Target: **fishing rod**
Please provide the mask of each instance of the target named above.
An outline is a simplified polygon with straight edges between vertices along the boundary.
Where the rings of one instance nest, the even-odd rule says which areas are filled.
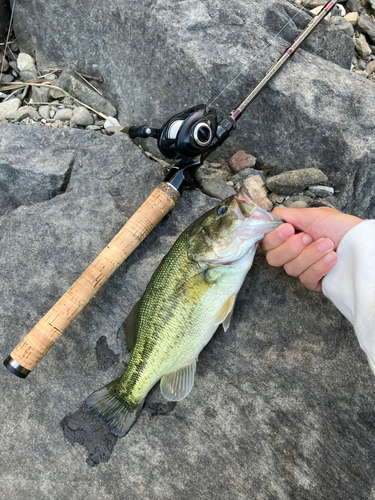
[[[235,129],[236,123],[248,107],[324,18],[332,11],[339,0],[330,0],[314,18],[254,88],[230,114],[219,121],[215,109],[210,106],[217,98],[208,105],[202,104],[194,106],[173,116],[159,129],[152,128],[147,125],[129,127],[126,131],[131,138],[156,138],[160,152],[167,158],[176,162],[171,168],[163,182],[159,185],[93,262],[15,348],[3,363],[10,372],[21,378],[25,378],[36,366],[105,282],[152,230],[176,204],[185,188],[193,183],[196,171],[208,156],[225,142]],[[226,88],[243,72],[242,70]],[[301,8],[292,19],[303,9]],[[275,37],[280,34],[285,25]]]

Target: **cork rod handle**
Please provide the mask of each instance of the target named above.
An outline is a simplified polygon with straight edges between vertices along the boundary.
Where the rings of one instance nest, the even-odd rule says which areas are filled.
[[[4,362],[5,366],[13,373],[24,379],[42,359],[49,350],[101,287],[114,272],[162,219],[174,206],[180,197],[179,192],[166,182],[160,184],[105,248],[84,272],[16,347]]]

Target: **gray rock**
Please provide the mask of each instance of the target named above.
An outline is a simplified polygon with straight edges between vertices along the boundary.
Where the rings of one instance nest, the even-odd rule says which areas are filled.
[[[35,59],[28,54],[22,52],[18,54],[17,59],[17,66],[20,72],[25,71],[29,71],[36,72]]]
[[[73,110],[68,108],[63,108],[65,109],[58,109],[56,112],[55,117],[54,115],[55,120],[68,121],[70,121],[72,118],[73,114]]]
[[[359,0],[348,0],[346,3],[346,8],[351,12],[361,12],[362,9],[361,4]]]
[[[6,58],[6,56],[5,58],[1,52],[0,54],[0,74],[2,70],[2,72],[5,73],[9,70],[9,64]]]
[[[314,195],[319,197],[324,198],[328,196],[332,196],[334,194],[334,190],[332,187],[315,185],[316,186],[309,186],[309,191],[314,194]]]
[[[360,14],[357,24],[362,30],[370,39],[371,41],[375,43],[375,21],[368,16],[364,14]]]
[[[336,209],[339,209],[340,206],[338,201],[336,197],[334,196],[329,196],[325,198],[318,198],[314,199],[310,205],[313,208],[323,207],[325,206]]]
[[[40,202],[54,197],[63,187],[70,173],[74,157],[74,150],[66,149],[57,144],[51,144],[47,154],[43,147],[42,137],[44,128],[39,129],[13,126],[1,126],[0,143],[0,183],[14,206],[26,205]]]
[[[300,192],[310,185],[314,184],[327,183],[329,178],[319,169],[312,168],[310,169],[303,169],[285,172],[275,176],[271,177],[266,180],[266,187],[271,191],[283,195],[289,195]]]
[[[236,193],[236,190],[232,187],[228,185],[223,181],[217,180],[213,178],[204,178],[201,182],[202,191],[209,196],[221,200],[223,200],[232,195]]]
[[[217,169],[206,167],[204,165],[198,169],[196,173],[196,178],[198,182],[202,182],[205,179],[213,179],[218,181],[222,181],[226,182],[229,178],[230,174],[227,169]]]
[[[13,113],[17,111],[21,105],[21,101],[17,98],[12,98],[7,101],[0,103],[0,120],[2,120],[8,116],[8,115]]]
[[[9,83],[14,81],[14,76],[10,74],[2,74],[1,77],[1,82],[5,83]]]
[[[78,18],[74,8],[61,11],[59,3],[43,21],[29,19],[28,12],[33,9],[34,1],[19,0],[14,27],[25,50],[30,46],[34,51],[39,67],[62,67],[70,63],[85,74],[104,75],[103,89],[117,105],[119,121],[123,126],[146,123],[158,127],[173,113],[200,102],[210,102],[267,42],[271,41],[280,30],[300,8],[287,0],[241,1],[235,9],[223,0],[208,3],[199,0],[158,2],[155,9],[140,9],[127,3],[109,7],[106,12],[88,0],[84,0],[81,11],[94,12],[85,20]],[[290,160],[296,154],[295,150],[284,154],[286,147],[285,132],[290,126],[285,109],[293,109],[294,114],[299,113],[299,119],[291,133],[298,132],[298,140],[303,137],[301,151],[311,138],[305,131],[318,128],[330,131],[335,120],[328,118],[321,94],[340,95],[332,104],[342,108],[342,89],[336,90],[337,82],[341,82],[346,94],[345,98],[352,101],[351,88],[338,65],[349,69],[353,51],[353,40],[324,22],[304,45],[304,49],[293,57],[293,67],[279,75],[253,105],[253,112],[244,115],[236,132],[217,154],[225,162],[239,149],[250,151],[264,164],[277,164],[283,156],[283,161],[293,169],[301,165],[301,158]],[[262,55],[262,64],[255,64],[225,92],[215,104],[222,109],[228,110],[238,102],[286,49],[290,42],[311,19],[310,14],[302,10],[280,35]],[[309,152],[303,158],[312,155],[321,166],[326,149],[316,144],[308,145]],[[318,103],[313,117],[309,111],[312,107],[301,98],[313,91],[312,100]],[[310,53],[326,58],[336,64],[328,64],[330,76],[322,79],[322,74],[326,74],[326,63]],[[230,12],[244,20],[243,25],[232,24]],[[79,31],[81,42],[71,43]],[[146,149],[154,149],[148,140]],[[100,39],[100,47],[92,42]],[[117,41],[113,45],[113,32]],[[110,27],[105,24],[111,18]],[[234,43],[230,51],[227,46]],[[59,16],[52,15],[58,10]],[[113,60],[117,64],[107,64]]]
[[[36,70],[35,71],[29,70],[22,70],[24,71],[20,71],[20,74],[21,80],[25,82],[36,79],[38,78],[38,74]]]
[[[69,69],[65,69],[61,74],[55,85],[60,87],[65,90],[85,104],[102,113],[108,116],[114,116],[118,113],[116,109],[108,100],[101,96],[91,88],[75,73]],[[56,94],[58,98],[58,91],[56,90]],[[55,95],[53,92],[51,95]]]
[[[34,107],[30,106],[24,106],[13,112],[7,115],[7,119],[15,121],[20,121],[27,117],[31,117],[31,118],[36,120],[40,118],[40,116],[38,112]]]
[[[38,102],[36,103],[44,102],[48,102],[49,100],[49,89],[47,88],[32,86],[31,91],[32,102]]]
[[[71,123],[85,127],[86,126],[93,124],[93,118],[89,111],[86,108],[82,107],[78,107],[73,110],[72,118],[71,119]]]
[[[50,112],[51,110],[50,106],[46,105],[43,105],[39,107],[38,110],[39,113],[42,118],[48,120],[50,116]]]
[[[348,21],[339,15],[332,17],[330,20],[331,25],[335,26],[336,28],[341,30],[347,35],[351,37],[354,33],[354,29],[352,24]]]

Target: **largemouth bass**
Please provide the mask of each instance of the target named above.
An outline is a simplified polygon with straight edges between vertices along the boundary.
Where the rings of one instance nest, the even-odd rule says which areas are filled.
[[[132,354],[124,375],[89,396],[86,403],[91,412],[106,421],[112,433],[120,437],[126,434],[138,417],[148,393],[159,380],[161,393],[169,401],[180,401],[188,395],[193,386],[198,355],[211,338],[220,324],[227,330],[231,319],[237,295],[252,264],[256,249],[263,236],[280,225],[283,221],[258,207],[250,197],[246,189],[242,188],[238,194],[230,197],[200,217],[184,231],[164,258],[153,275],[142,297],[132,310],[123,325],[123,331],[128,349]]]

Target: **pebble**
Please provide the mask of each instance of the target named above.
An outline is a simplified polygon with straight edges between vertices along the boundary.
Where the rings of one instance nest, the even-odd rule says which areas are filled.
[[[364,35],[363,34],[359,34],[358,36],[354,38],[354,41],[355,47],[357,51],[360,56],[365,58],[372,54],[371,48],[370,47]]]
[[[35,63],[35,59],[33,58],[29,55],[21,52],[18,56],[17,59],[17,66],[20,71],[36,71]]]
[[[201,184],[203,192],[209,196],[223,200],[230,196],[236,194],[236,191],[231,187],[227,185],[222,181],[217,181],[213,179],[204,179]]]
[[[359,13],[361,10],[361,4],[359,0],[348,0],[346,4],[346,8],[351,12],[355,12]]]
[[[235,189],[239,190],[243,181],[249,177],[254,175],[259,176],[262,178],[263,182],[265,182],[265,177],[261,171],[251,168],[246,168],[230,178],[230,180],[234,183]]]
[[[285,198],[284,196],[276,194],[277,193],[270,193],[268,197],[270,201],[271,201],[273,205],[280,204],[278,205],[282,204]]]
[[[70,121],[72,118],[73,114],[73,110],[68,108],[63,108],[57,110],[54,118],[57,120],[66,121]]]
[[[38,111],[41,117],[46,120],[50,117],[50,106],[46,105],[43,105],[38,108]]]
[[[7,119],[14,121],[21,121],[28,116],[35,120],[41,119],[40,118],[40,116],[38,112],[34,107],[30,106],[25,106],[20,108],[16,111],[12,113],[7,116]]]
[[[283,206],[290,208],[305,208],[311,204],[311,198],[307,196],[301,195],[297,195],[299,196],[294,196],[290,197],[283,202]],[[300,207],[294,205],[297,203],[301,203]],[[303,204],[304,206],[301,205]]]
[[[224,166],[220,163],[208,163],[208,165],[210,168],[219,169],[223,167]]]
[[[1,68],[4,73],[8,71],[10,66],[6,58],[1,54],[0,55],[0,69],[1,71]]]
[[[247,154],[244,150],[240,150],[236,153],[230,159],[228,164],[233,173],[237,173],[247,168],[253,167],[256,163],[256,158],[250,154]]]
[[[16,61],[9,61],[9,65],[12,69],[12,70],[16,71],[16,72],[18,76],[20,72],[17,66],[17,65]]]
[[[309,206],[307,202],[300,200],[302,201],[296,201],[287,206],[289,207],[287,208],[291,208],[300,209],[307,208]],[[285,207],[285,204],[284,205]]]
[[[111,116],[112,117],[108,117],[108,118],[104,123],[104,128],[106,129],[112,127],[120,127],[120,124],[117,119]]]
[[[51,127],[54,128],[61,128],[65,125],[64,124],[63,122],[59,120],[55,120],[52,124]]]
[[[20,71],[20,76],[21,80],[25,82],[36,79],[38,78],[38,74],[36,70],[35,71],[29,70],[22,70],[24,71]]]
[[[321,170],[314,168],[307,168],[303,169],[289,171],[270,177],[266,181],[266,187],[271,191],[283,195],[290,195],[302,191],[310,185],[325,184],[329,181],[327,177]]]
[[[55,109],[54,111],[53,107],[51,110],[50,108],[49,117],[49,118],[53,119],[55,117],[56,111]]]
[[[12,98],[6,102],[0,103],[0,120],[4,119],[9,115],[15,112],[19,109],[21,105],[21,101],[17,98]]]
[[[85,127],[86,130],[97,131],[101,129],[101,127],[97,125],[89,125]]]
[[[344,16],[344,19],[351,23],[352,26],[354,26],[357,24],[359,16],[358,12],[350,12]]]
[[[312,186],[309,186],[309,191],[315,195],[316,196],[323,198],[330,196],[334,194],[334,188],[327,186],[316,185]]]
[[[85,127],[93,124],[93,118],[90,113],[86,108],[82,107],[78,107],[73,110],[73,115],[70,123]]]
[[[371,41],[375,43],[375,21],[370,18],[369,16],[365,15],[361,14],[363,15],[360,15],[357,24],[357,26],[362,29],[363,32],[369,37]]]
[[[243,186],[247,189],[249,193],[251,198],[262,208],[268,211],[272,211],[273,203],[267,198],[267,191],[264,185],[263,179],[259,175],[255,175],[248,178],[243,181]]]
[[[1,77],[1,82],[8,83],[13,82],[15,78],[10,74],[3,74]]]
[[[345,16],[346,12],[344,7],[340,4],[338,2],[332,10],[331,13],[333,17],[336,17],[341,16],[341,17]]]
[[[204,179],[205,180],[211,179],[219,182],[226,182],[228,179],[228,172],[225,171],[220,169],[215,169],[209,168],[205,166],[203,166],[198,169],[196,173],[196,177],[197,181],[201,183]]]

